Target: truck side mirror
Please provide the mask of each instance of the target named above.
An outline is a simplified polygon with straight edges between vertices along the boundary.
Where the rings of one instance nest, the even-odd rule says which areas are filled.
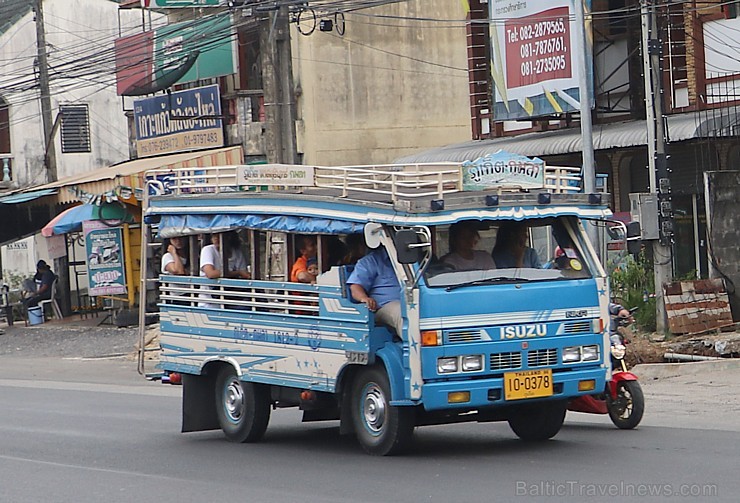
[[[627,226],[627,248],[629,253],[634,256],[638,255],[640,253],[642,246],[641,233],[640,222],[632,221]]]
[[[403,264],[409,264],[418,262],[421,258],[421,248],[427,245],[420,243],[419,235],[413,230],[398,230],[395,235],[395,244],[397,253],[398,261]]]

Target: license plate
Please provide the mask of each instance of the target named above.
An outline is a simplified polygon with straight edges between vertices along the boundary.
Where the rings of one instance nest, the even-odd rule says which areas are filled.
[[[504,392],[506,400],[515,400],[544,397],[553,395],[552,369],[545,369],[543,370],[536,370],[516,372],[509,372],[504,374],[504,382],[505,388]]]

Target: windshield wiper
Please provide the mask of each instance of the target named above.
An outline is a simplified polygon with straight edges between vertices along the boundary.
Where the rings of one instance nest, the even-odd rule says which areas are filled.
[[[494,278],[479,279],[453,285],[446,287],[445,291],[451,291],[460,288],[471,286],[499,283],[502,282],[518,281],[527,282],[532,281],[528,279],[521,277],[492,277]]]

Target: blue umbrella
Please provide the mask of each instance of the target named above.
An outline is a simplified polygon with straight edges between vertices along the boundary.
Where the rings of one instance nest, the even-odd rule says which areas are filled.
[[[82,230],[82,221],[93,220],[120,221],[120,223],[128,222],[132,222],[133,218],[121,204],[108,204],[101,206],[86,204],[82,204],[63,211],[42,228],[41,232],[43,236],[47,237]]]

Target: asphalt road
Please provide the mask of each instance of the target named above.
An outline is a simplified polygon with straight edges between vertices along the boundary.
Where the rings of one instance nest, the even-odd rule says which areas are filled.
[[[650,501],[737,501],[740,485],[737,475],[740,423],[709,411],[687,410],[676,397],[660,398],[665,389],[690,389],[661,381],[645,382],[649,404],[643,424],[634,431],[617,431],[605,416],[570,414],[556,439],[540,444],[522,444],[504,423],[468,424],[417,428],[416,449],[404,457],[378,458],[365,455],[353,439],[339,436],[336,422],[301,424],[296,410],[275,411],[264,440],[257,444],[231,444],[218,432],[179,434],[180,387],[148,382],[136,374],[134,362],[125,359],[31,358],[8,355],[0,357],[0,502],[203,502],[207,501],[300,502],[541,501],[637,501],[643,494]]]

